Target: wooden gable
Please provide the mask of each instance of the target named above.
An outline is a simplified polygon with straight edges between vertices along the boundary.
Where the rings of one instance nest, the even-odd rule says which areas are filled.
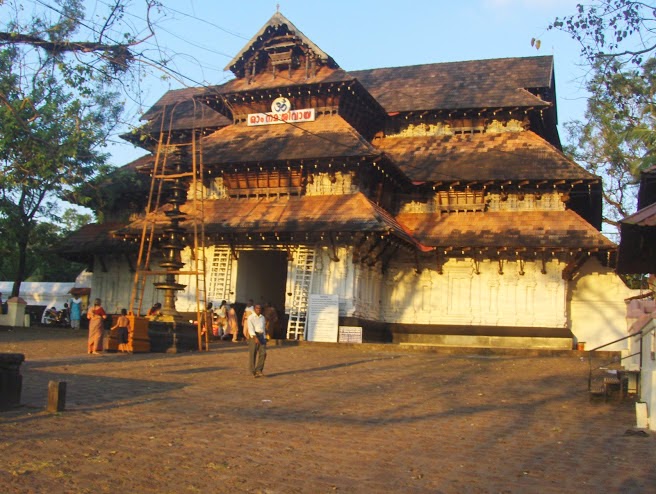
[[[293,70],[301,70],[305,72],[306,78],[314,77],[321,67],[339,68],[332,58],[324,52],[279,12],[276,12],[249,42],[231,61],[225,69],[233,72],[238,79],[250,80],[262,73],[275,74],[286,70],[290,77]]]

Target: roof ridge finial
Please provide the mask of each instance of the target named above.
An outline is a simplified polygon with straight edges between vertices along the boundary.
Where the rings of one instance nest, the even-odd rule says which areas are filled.
[[[279,13],[280,11],[280,5],[278,2],[276,5],[276,13]]]

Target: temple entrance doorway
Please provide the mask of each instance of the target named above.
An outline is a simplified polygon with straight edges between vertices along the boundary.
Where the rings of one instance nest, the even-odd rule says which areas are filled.
[[[286,251],[262,250],[241,250],[239,254],[237,270],[236,293],[236,300],[245,303],[250,299],[263,306],[267,303],[271,303],[277,310],[280,316],[284,315],[286,281],[287,277],[287,255]]]

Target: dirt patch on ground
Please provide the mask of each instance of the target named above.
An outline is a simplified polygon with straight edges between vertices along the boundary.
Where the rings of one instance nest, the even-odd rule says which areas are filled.
[[[656,442],[651,434],[646,437],[624,434],[635,425],[634,403],[588,401],[586,362],[574,357],[447,355],[403,351],[396,347],[343,346],[312,344],[270,346],[263,379],[253,379],[246,370],[247,345],[215,342],[208,353],[86,355],[86,332],[63,329],[31,328],[0,331],[0,352],[24,352],[22,407],[0,414],[0,491],[9,493],[44,492],[90,493],[109,492],[169,493],[204,492],[318,493],[331,492],[650,492],[656,484]],[[52,379],[67,382],[67,410],[58,414],[46,414],[47,386]]]

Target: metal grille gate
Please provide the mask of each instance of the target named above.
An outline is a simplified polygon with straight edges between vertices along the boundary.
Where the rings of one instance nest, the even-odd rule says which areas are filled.
[[[305,334],[307,319],[309,295],[313,278],[315,259],[315,250],[314,246],[299,246],[296,251],[295,257],[296,265],[293,272],[292,301],[288,320],[287,339],[299,340],[305,338]]]

